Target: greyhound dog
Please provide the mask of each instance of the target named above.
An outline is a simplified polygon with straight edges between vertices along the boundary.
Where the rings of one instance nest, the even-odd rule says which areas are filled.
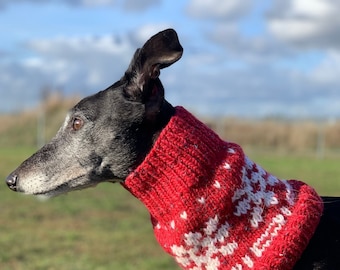
[[[102,182],[119,182],[146,205],[150,212],[155,234],[162,247],[175,258],[183,269],[340,269],[340,199],[328,197],[319,197],[312,188],[301,182],[282,181],[272,176],[247,158],[236,144],[223,142],[217,135],[183,108],[174,107],[164,99],[164,89],[160,80],[160,69],[168,67],[181,58],[183,51],[174,29],[167,29],[151,37],[142,48],[137,49],[127,70],[121,79],[106,89],[83,99],[70,110],[63,124],[53,139],[25,161],[7,177],[6,182],[11,190],[28,194],[53,196],[97,185]]]

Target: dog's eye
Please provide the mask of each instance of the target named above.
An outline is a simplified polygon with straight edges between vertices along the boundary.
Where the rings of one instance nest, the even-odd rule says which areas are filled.
[[[73,120],[72,124],[72,128],[75,132],[76,131],[82,128],[83,124],[83,120],[81,118],[77,117],[76,116]]]

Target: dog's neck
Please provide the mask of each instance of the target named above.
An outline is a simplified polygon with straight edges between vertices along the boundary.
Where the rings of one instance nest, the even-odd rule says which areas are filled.
[[[166,127],[172,117],[175,113],[175,108],[169,103],[164,99],[156,115],[150,119],[145,118],[142,125],[138,128],[143,131],[141,131],[141,140],[140,144],[139,153],[135,161],[130,170],[132,170],[137,167],[142,163],[144,159],[149,153],[153,147],[163,129]]]
[[[152,138],[152,145],[153,145],[159,136],[160,133],[166,125],[167,125],[171,118],[175,113],[175,108],[168,102],[164,99],[163,103],[157,116],[156,117],[154,124],[153,122],[154,132]],[[152,148],[148,149],[151,150],[151,149]]]

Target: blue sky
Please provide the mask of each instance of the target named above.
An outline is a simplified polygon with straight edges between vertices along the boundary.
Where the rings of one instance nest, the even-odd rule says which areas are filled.
[[[167,99],[174,105],[182,105],[199,114],[257,117],[277,116],[299,118],[314,117],[331,118],[340,117],[340,10],[340,2],[332,0],[232,0],[225,1],[211,0],[190,0],[186,1],[152,0],[0,0],[0,112],[15,112],[37,106],[42,88],[57,89],[67,95],[85,96],[106,88],[122,76],[136,48],[140,47],[152,35],[168,27],[176,28],[184,50],[183,58],[174,65],[162,71],[161,79],[165,87]]]

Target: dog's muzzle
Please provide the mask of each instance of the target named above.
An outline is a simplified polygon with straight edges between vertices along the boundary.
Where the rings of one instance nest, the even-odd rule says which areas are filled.
[[[11,190],[16,191],[17,191],[17,187],[18,177],[17,175],[12,173],[12,174],[9,175],[6,179],[6,183]]]

